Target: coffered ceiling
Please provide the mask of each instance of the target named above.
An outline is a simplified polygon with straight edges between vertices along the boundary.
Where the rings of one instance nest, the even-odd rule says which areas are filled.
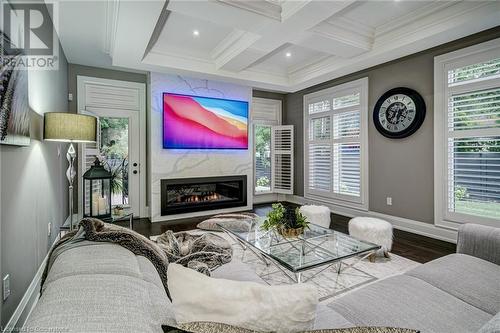
[[[500,23],[500,1],[352,1],[282,0],[217,0],[195,1],[182,0],[158,1],[109,0],[105,1],[59,1],[59,35],[69,62],[99,66],[116,66],[148,71],[179,73],[200,77],[221,79],[251,85],[258,88],[282,91],[295,91],[337,77],[410,54],[496,26]]]

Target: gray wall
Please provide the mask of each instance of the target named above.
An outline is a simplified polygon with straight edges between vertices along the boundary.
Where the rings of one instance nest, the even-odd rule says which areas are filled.
[[[77,113],[77,76],[84,76],[100,78],[133,82],[144,83],[148,83],[147,74],[108,69],[74,64],[68,64],[68,93],[73,94],[73,100],[69,102],[69,112],[73,113]],[[79,191],[78,188],[78,184],[75,180],[74,188],[75,186],[74,205],[74,212],[76,213],[78,209],[78,200],[81,200],[78,196]],[[75,161],[75,167],[77,171],[77,177],[80,177],[79,172],[78,161]],[[145,110],[149,110],[149,105],[147,105]]]
[[[19,147],[0,145],[0,199],[1,277],[10,274],[11,296],[1,305],[1,321],[2,327],[7,323],[23,296],[56,237],[60,226],[68,214],[67,189],[65,174],[67,163],[65,156],[67,145],[54,142],[42,142],[43,130],[43,113],[48,112],[66,112],[68,108],[67,98],[67,62],[63,51],[60,47],[59,71],[41,70],[29,72],[29,103],[31,110],[31,143],[29,147]],[[51,237],[48,236],[48,222],[52,223]]]
[[[303,121],[303,95],[364,77],[369,77],[369,210],[428,223],[434,223],[433,189],[433,58],[438,55],[492,39],[500,37],[500,26],[453,42],[359,72],[287,95],[284,116],[284,124],[294,124],[296,129],[295,146],[295,195],[304,196]],[[396,140],[387,139],[377,132],[373,124],[372,113],[377,99],[386,91],[397,86],[405,86],[416,90],[423,96],[427,109],[427,114],[423,125],[415,134],[406,139]],[[393,197],[393,206],[386,206],[386,196]]]

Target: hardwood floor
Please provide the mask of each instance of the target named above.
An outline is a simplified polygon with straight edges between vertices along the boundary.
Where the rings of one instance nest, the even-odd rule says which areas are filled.
[[[392,253],[396,254],[421,263],[424,263],[455,252],[456,250],[456,245],[451,243],[395,229]],[[207,218],[206,216],[165,222],[152,223],[147,219],[138,219],[134,220],[134,230],[147,237],[154,235],[159,235],[167,230],[182,231],[195,229],[198,223]],[[335,214],[331,214],[331,223],[330,228],[343,233],[348,233],[347,225],[350,218],[345,216]],[[262,204],[260,205],[255,205],[252,211],[259,215],[264,216],[271,210],[271,204]],[[127,226],[125,222],[122,226]]]

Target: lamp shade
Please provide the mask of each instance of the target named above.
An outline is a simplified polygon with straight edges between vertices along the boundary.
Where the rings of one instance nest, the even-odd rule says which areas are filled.
[[[51,113],[45,113],[44,118],[44,140],[71,142],[96,142],[97,118],[93,116],[69,113],[49,112]]]

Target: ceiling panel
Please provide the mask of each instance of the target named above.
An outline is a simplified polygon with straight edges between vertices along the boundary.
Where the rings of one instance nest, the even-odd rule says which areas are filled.
[[[56,28],[65,54],[69,62],[78,64],[82,64],[96,66],[107,66],[111,65],[111,59],[105,50],[106,37],[107,3],[102,1],[59,1],[57,9],[57,23]],[[89,20],[90,16],[93,19]]]
[[[210,59],[210,53],[233,29],[178,13],[172,12],[168,18],[165,26],[153,50],[162,53],[166,53],[179,52],[187,55],[204,59]],[[195,29],[200,33],[197,37],[192,34]]]
[[[320,52],[296,45],[291,44],[287,44],[265,57],[255,64],[250,67],[250,69],[261,71],[268,71],[282,74],[286,74],[289,72],[305,66],[328,56],[328,54]]]
[[[165,23],[155,27],[165,2],[156,0],[103,0],[99,1],[55,0],[60,6],[58,33],[69,62],[105,67],[120,67],[138,70],[188,74],[197,77],[219,78],[266,89],[294,91],[458,39],[497,26],[500,21],[500,1],[414,1],[410,0],[372,1],[347,0],[343,1],[286,1],[274,0],[273,4],[282,6],[281,20],[272,18],[224,1],[208,0],[199,1],[169,0],[166,7],[170,14]],[[156,43],[149,52],[148,41],[155,41],[156,32],[160,32]],[[193,30],[199,30],[199,37],[193,36]]]

